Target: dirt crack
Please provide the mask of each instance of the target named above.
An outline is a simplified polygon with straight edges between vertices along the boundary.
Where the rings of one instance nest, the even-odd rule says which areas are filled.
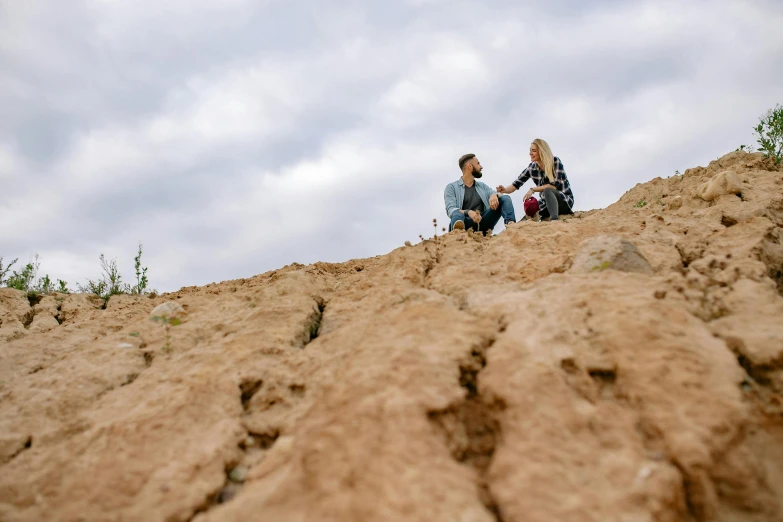
[[[500,414],[505,408],[505,402],[499,397],[488,397],[480,392],[479,375],[486,365],[486,352],[496,342],[494,336],[473,349],[460,363],[460,372],[459,383],[467,392],[463,401],[446,409],[428,412],[428,417],[445,435],[448,446],[455,460],[476,470],[478,477],[477,489],[480,500],[499,522],[504,521],[500,507],[494,498],[488,484],[486,473],[490,465],[497,445],[501,438]]]
[[[304,349],[306,346],[319,337],[323,321],[323,317],[326,310],[327,304],[323,298],[319,297],[313,297],[315,302],[311,313],[305,323],[304,331],[294,341],[294,345]]]
[[[24,452],[32,447],[32,436],[28,436],[25,440],[24,444],[22,445],[3,462],[3,464],[7,464],[20,455]]]
[[[236,497],[243,487],[249,471],[252,467],[261,461],[264,452],[272,448],[279,436],[279,432],[275,430],[270,433],[256,433],[246,430],[245,437],[238,442],[239,453],[238,457],[226,462],[224,468],[225,478],[221,486],[212,492],[195,510],[188,522],[192,521],[197,515],[207,512],[219,505],[226,503]],[[242,381],[239,386],[240,398],[243,414],[247,413],[250,407],[249,403],[252,398],[263,386],[264,382],[259,378],[249,378]]]

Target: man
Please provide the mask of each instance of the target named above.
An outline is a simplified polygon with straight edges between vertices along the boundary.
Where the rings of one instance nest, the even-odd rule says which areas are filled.
[[[471,228],[475,231],[486,232],[493,229],[502,216],[506,225],[516,221],[512,199],[506,195],[498,196],[495,190],[475,178],[481,178],[483,168],[474,154],[466,154],[461,157],[458,163],[463,176],[456,181],[448,184],[444,192],[445,205],[447,214],[451,220],[449,230]]]

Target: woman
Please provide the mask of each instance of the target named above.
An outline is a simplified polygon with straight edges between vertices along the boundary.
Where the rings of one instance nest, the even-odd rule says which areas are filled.
[[[535,191],[543,194],[539,202],[539,220],[550,216],[552,220],[557,220],[560,214],[573,214],[572,208],[574,203],[574,199],[569,182],[562,163],[558,157],[554,157],[547,142],[541,139],[534,139],[530,146],[529,152],[531,163],[518,177],[511,185],[506,187],[501,185],[496,188],[498,193],[510,194],[521,188],[528,179],[532,179],[536,185],[528,190],[522,201],[527,201]]]

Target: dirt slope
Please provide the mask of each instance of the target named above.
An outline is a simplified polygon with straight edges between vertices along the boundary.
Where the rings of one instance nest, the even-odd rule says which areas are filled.
[[[704,167],[634,187],[612,206],[553,223],[523,222],[490,239],[457,232],[379,257],[340,264],[295,265],[247,279],[189,288],[155,298],[114,297],[105,309],[93,295],[56,295],[31,304],[22,292],[0,289],[0,521],[439,521],[685,521],[780,522],[783,518],[783,172],[759,155],[732,153]],[[187,310],[181,325],[172,327],[168,350],[164,326],[149,320],[153,307],[172,300]]]

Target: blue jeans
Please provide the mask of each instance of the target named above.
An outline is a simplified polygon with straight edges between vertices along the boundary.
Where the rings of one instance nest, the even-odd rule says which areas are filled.
[[[516,222],[515,214],[513,204],[510,196],[502,194],[499,198],[499,207],[495,210],[489,208],[482,214],[480,223],[476,223],[468,216],[466,211],[458,210],[454,211],[452,215],[449,231],[453,230],[454,224],[458,221],[463,221],[466,229],[471,228],[475,231],[483,232],[493,229],[502,216],[504,223]]]

